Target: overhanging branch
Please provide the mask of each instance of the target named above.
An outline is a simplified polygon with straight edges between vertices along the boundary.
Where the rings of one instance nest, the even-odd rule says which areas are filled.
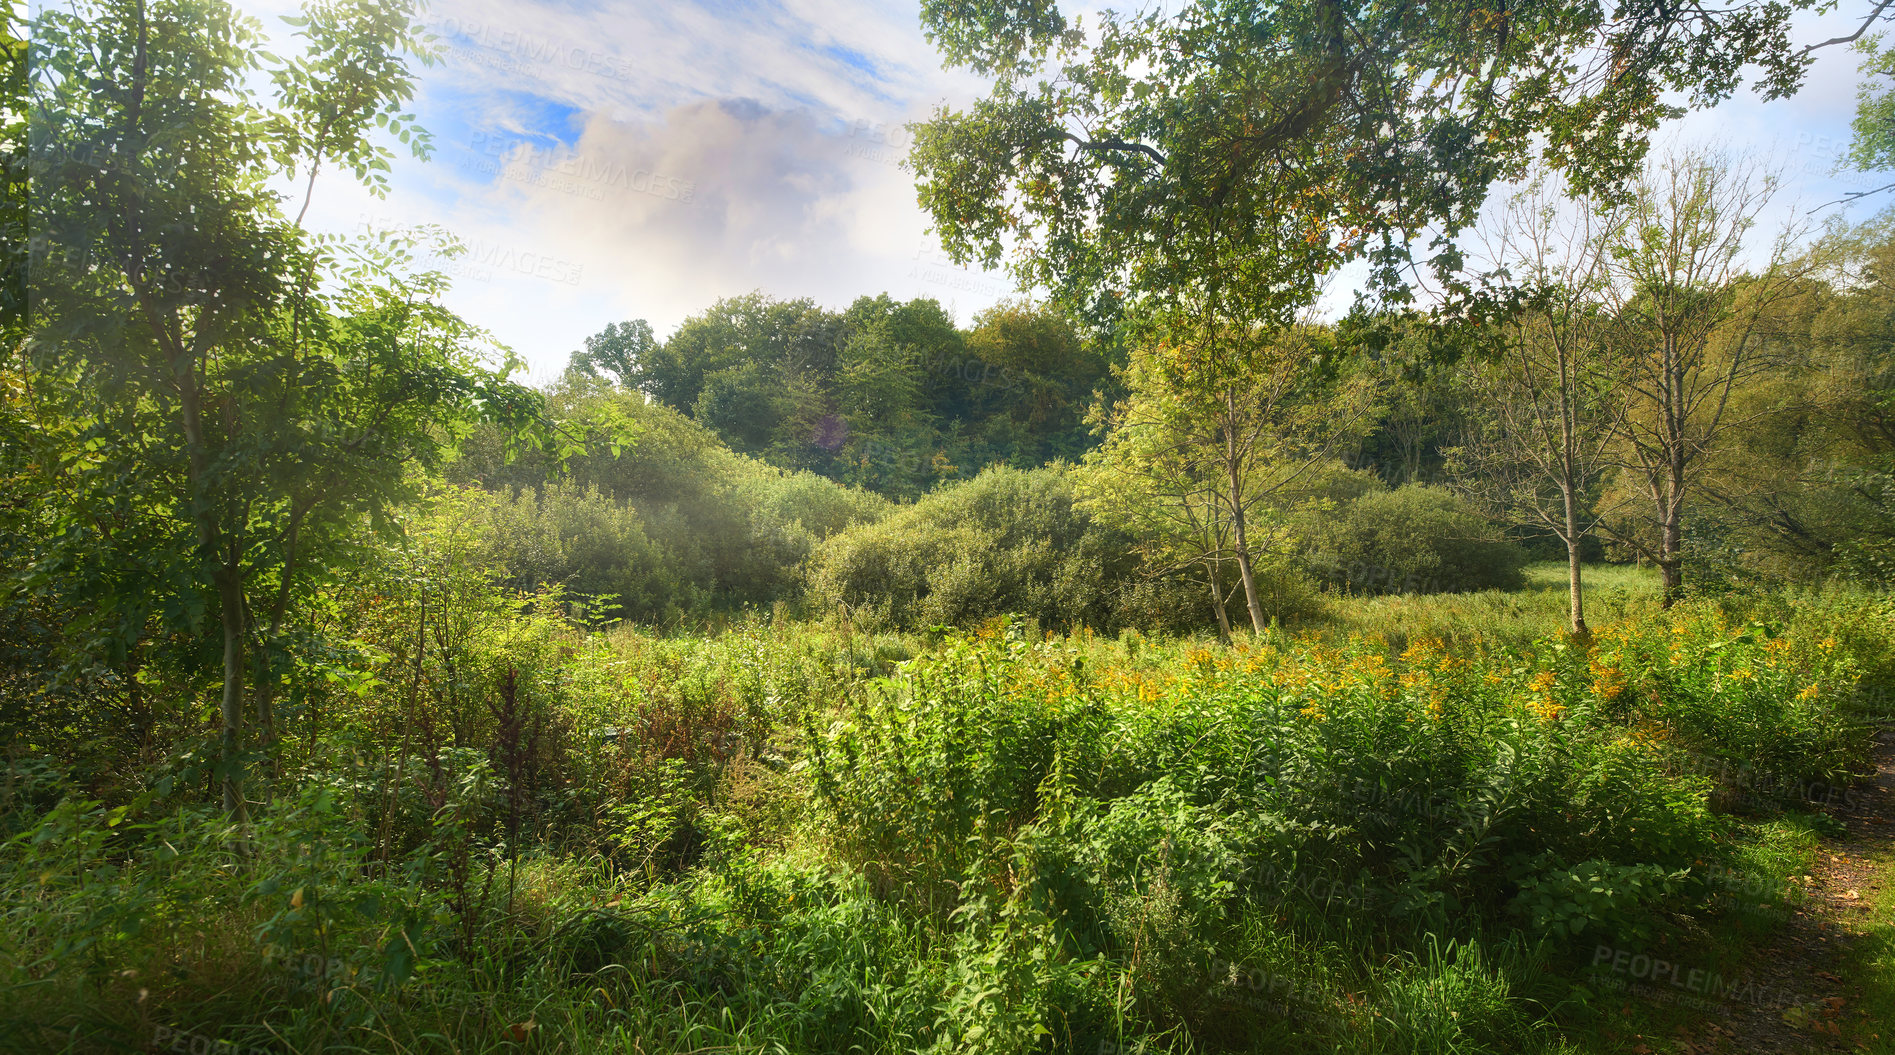
[[[1090,152],[1104,152],[1113,151],[1131,153],[1143,153],[1154,159],[1160,166],[1168,164],[1167,158],[1155,148],[1145,144],[1116,139],[1088,140],[1070,132],[1061,131],[1061,137]]]

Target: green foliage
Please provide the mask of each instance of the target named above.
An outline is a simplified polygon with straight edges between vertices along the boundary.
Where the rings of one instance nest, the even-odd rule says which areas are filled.
[[[1560,868],[1519,880],[1519,894],[1510,907],[1525,916],[1533,931],[1561,936],[1588,933],[1606,940],[1647,941],[1652,937],[1650,923],[1653,912],[1677,896],[1689,871],[1666,872],[1661,866],[1648,863],[1621,865],[1608,861],[1585,861],[1568,868]]]
[[[786,1050],[1163,1050],[1270,1043],[1301,1051],[1519,1051],[1557,1043],[1569,981],[1552,965],[1731,906],[1727,876],[1756,864],[1731,842],[1725,783],[1753,793],[1735,809],[1775,811],[1775,780],[1826,771],[1798,759],[1849,758],[1867,741],[1861,726],[1792,716],[1855,707],[1865,673],[1895,665],[1887,606],[1848,594],[1777,601],[1775,637],[1705,600],[1602,627],[1590,652],[1545,637],[1517,646],[1262,636],[1223,649],[1195,640],[1039,636],[999,621],[974,634],[895,639],[838,627],[751,624],[712,638],[585,632],[550,597],[523,601],[483,559],[495,528],[492,497],[445,491],[332,613],[356,632],[355,677],[306,696],[311,744],[284,760],[296,777],[238,851],[183,752],[144,794],[119,805],[75,795],[53,766],[14,769],[3,800],[1,969],[17,988],[4,1023],[93,1045],[144,1043],[153,1014],[189,1033],[313,1046],[373,1035],[413,1048],[432,1035],[469,1048],[515,1042],[526,1024],[581,1049],[779,1044]],[[1744,775],[1690,762],[1743,753],[1761,761]]]
[[[727,449],[707,430],[674,410],[646,403],[639,395],[572,378],[550,393],[548,413],[558,428],[594,431],[585,447],[557,467],[545,456],[506,459],[503,430],[491,429],[470,439],[450,474],[503,492],[494,513],[499,530],[488,558],[508,569],[521,589],[561,582],[573,596],[615,596],[598,610],[600,617],[667,624],[742,607],[796,603],[802,587],[801,566],[822,541],[853,525],[884,517],[889,503],[872,492],[844,486],[807,472],[785,472]]]
[[[819,610],[840,605],[874,624],[915,628],[936,624],[970,626],[999,615],[1020,614],[1048,627],[1117,627],[1126,617],[1117,593],[1134,569],[1122,543],[1098,528],[1074,505],[1071,485],[1062,467],[1028,471],[994,468],[966,483],[942,489],[878,522],[844,532],[820,546],[811,557],[809,577],[812,600]]]
[[[1649,132],[1683,110],[1664,95],[1679,90],[1701,104],[1729,96],[1747,64],[1757,63],[1767,92],[1793,92],[1804,66],[1791,54],[1787,6],[1745,6],[1703,18],[1649,8],[1614,16],[1599,7],[1549,0],[1488,20],[1469,7],[1351,9],[1334,5],[1193,2],[1159,13],[1108,13],[1080,31],[1048,0],[968,0],[926,4],[923,23],[948,62],[994,77],[991,92],[965,111],[943,108],[917,129],[912,153],[921,199],[954,259],[998,266],[1004,249],[1024,286],[1043,288],[1107,321],[1123,302],[1181,307],[1180,297],[1206,296],[1212,323],[1286,322],[1314,300],[1318,282],[1351,259],[1368,258],[1373,283],[1400,297],[1414,233],[1439,225],[1452,234],[1473,222],[1489,186],[1540,153],[1569,171],[1581,193],[1611,189],[1638,169]],[[1626,58],[1605,78],[1571,57],[1595,46]],[[1451,246],[1432,259],[1445,272],[1460,262]]]
[[[1309,563],[1328,582],[1356,593],[1427,593],[1519,588],[1523,583],[1527,555],[1462,500],[1444,489],[1426,484],[1408,484],[1394,490],[1374,491],[1348,502],[1337,515],[1317,513],[1306,516],[1304,529],[1310,540]]]
[[[572,357],[568,378],[610,378],[686,415],[732,448],[783,469],[804,470],[893,497],[914,499],[936,484],[994,463],[1029,468],[1082,453],[1092,442],[1083,418],[1097,388],[1109,383],[1106,358],[1097,345],[1081,340],[1069,319],[1041,307],[1008,303],[991,308],[963,331],[935,300],[861,296],[846,312],[830,313],[805,300],[781,302],[755,294],[721,301],[687,321],[664,343],[641,321],[612,324]]]

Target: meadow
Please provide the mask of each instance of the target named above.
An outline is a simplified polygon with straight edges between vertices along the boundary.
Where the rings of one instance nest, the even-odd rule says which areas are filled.
[[[212,758],[182,753],[113,803],[74,795],[53,770],[15,763],[0,794],[6,921],[0,929],[0,1034],[33,1051],[1457,1052],[1638,1050],[1662,1024],[1756,1001],[1798,1002],[1751,979],[1748,960],[1796,906],[1824,813],[1871,764],[1872,733],[1895,682],[1895,609],[1886,596],[1845,589],[1728,593],[1659,608],[1655,578],[1634,568],[1592,568],[1599,627],[1589,643],[1561,636],[1564,590],[1537,565],[1523,591],[1326,600],[1323,619],[1218,645],[1214,638],[1046,633],[1015,618],[909,635],[757,615],[691,633],[580,625],[553,593],[521,598],[476,575],[403,592],[398,579],[361,585],[330,616],[356,628],[354,656],[283,730],[271,808],[241,832],[201,792]]]
[[[340,1053],[1574,1053],[1895,1047],[1895,598],[1895,214],[1807,213],[1766,159],[1654,133],[1749,84],[1780,101],[1857,39],[1863,84],[1851,153],[1866,199],[1895,155],[1880,2],[1850,34],[1798,45],[1833,5],[1682,6],[1184,3],[1072,21],[1054,0],[929,0],[901,17],[911,41],[884,53],[885,13],[717,10],[651,23],[755,25],[700,49],[561,8],[448,28],[415,0],[311,0],[297,16],[218,0],[66,0],[0,18],[0,1044],[17,1052]],[[652,51],[605,95],[513,71],[490,93],[443,69],[585,16],[588,46]],[[674,194],[536,204],[548,142],[658,153]],[[914,197],[817,160],[874,115],[928,113],[935,85],[957,100],[904,127]],[[947,306],[886,265],[909,252],[1007,273],[1016,296]],[[471,245],[437,222],[335,226],[365,195],[395,217],[472,223]],[[799,84],[778,77],[796,55],[841,65]],[[417,175],[438,147],[462,177]]]

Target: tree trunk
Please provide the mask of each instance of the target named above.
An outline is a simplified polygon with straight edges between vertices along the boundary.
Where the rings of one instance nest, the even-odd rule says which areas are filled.
[[[1661,390],[1665,398],[1665,485],[1660,548],[1660,563],[1663,586],[1662,607],[1669,609],[1680,598],[1682,583],[1682,518],[1685,483],[1685,421],[1683,369],[1675,338],[1667,334],[1664,346],[1665,386]]]
[[[248,822],[242,782],[241,737],[244,714],[244,612],[240,550],[234,541],[226,540],[216,517],[220,505],[210,496],[208,459],[202,421],[202,409],[195,355],[173,339],[171,361],[178,378],[182,424],[186,442],[188,483],[194,502],[198,543],[206,560],[213,563],[212,578],[218,591],[223,653],[220,754],[222,805],[233,822],[241,824]]]
[[[1581,538],[1570,534],[1566,540],[1569,560],[1569,619],[1571,632],[1574,637],[1582,639],[1589,636],[1589,629],[1584,619],[1581,553]]]
[[[1662,529],[1659,563],[1663,586],[1662,607],[1669,609],[1681,598],[1682,590],[1682,502],[1675,490],[1667,503]]]
[[[247,821],[247,811],[242,784],[241,733],[244,711],[244,634],[243,607],[239,575],[234,553],[218,574],[223,644],[223,673],[221,707],[222,729],[221,739],[222,803],[225,811],[235,823],[242,824]]]
[[[1255,582],[1248,546],[1247,523],[1244,506],[1243,484],[1236,432],[1235,392],[1226,389],[1227,416],[1224,423],[1225,443],[1225,464],[1229,487],[1229,500],[1235,555],[1254,632],[1261,633],[1267,628]]]
[[[1225,609],[1225,599],[1219,571],[1222,558],[1215,558],[1207,565],[1207,576],[1217,623],[1220,643],[1227,647],[1231,644],[1231,630],[1228,615]]]

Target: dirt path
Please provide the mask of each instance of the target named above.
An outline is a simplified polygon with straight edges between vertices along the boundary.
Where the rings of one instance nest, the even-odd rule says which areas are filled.
[[[1847,826],[1844,835],[1823,839],[1816,862],[1803,885],[1808,897],[1748,967],[1756,986],[1728,1003],[1729,1017],[1720,1022],[1714,1019],[1677,1037],[1676,1051],[1694,1053],[1716,1051],[1793,1053],[1843,1051],[1895,1052],[1895,1007],[1889,1000],[1895,981],[1864,968],[1873,955],[1871,928],[1895,923],[1895,901],[1884,893],[1895,880],[1895,729],[1883,729],[1877,740],[1877,771],[1826,811]]]

